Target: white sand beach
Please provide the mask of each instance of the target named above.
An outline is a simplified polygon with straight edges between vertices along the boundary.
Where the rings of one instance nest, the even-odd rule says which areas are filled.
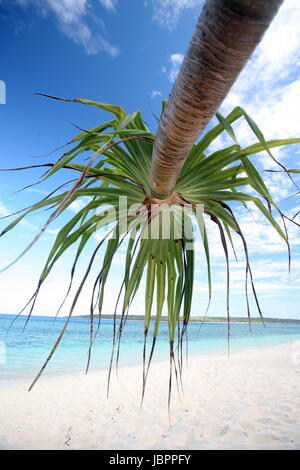
[[[3,385],[0,390],[0,449],[9,449],[154,449],[300,449],[300,353],[290,344],[285,344],[231,354],[230,360],[225,356],[211,356],[191,357],[183,376],[185,394],[180,402],[174,385],[171,412],[171,427],[169,424],[167,406],[169,363],[153,363],[150,373],[144,405],[139,412],[141,390],[141,367],[134,366],[120,369],[119,382],[113,373],[110,398],[106,400],[106,389],[107,371],[94,372],[88,375],[42,378],[30,394],[26,389],[27,384]]]

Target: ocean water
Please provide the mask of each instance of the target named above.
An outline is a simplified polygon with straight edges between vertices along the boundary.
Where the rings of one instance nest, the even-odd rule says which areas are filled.
[[[15,317],[11,315],[0,315],[0,379],[2,384],[18,379],[33,379],[46,359],[64,324],[65,319],[59,317],[53,324],[53,318],[35,316],[31,318],[24,332],[21,332],[27,317],[19,317],[9,331],[7,331],[10,324]],[[45,376],[79,372],[84,373],[89,345],[89,323],[87,319],[74,318],[70,323],[59,346],[44,372]],[[232,324],[230,347],[232,352],[264,346],[268,346],[296,341],[300,341],[300,324],[295,322],[290,324],[269,324],[265,327],[257,324],[253,324],[251,334],[247,324]],[[227,325],[218,323],[205,323],[199,332],[199,323],[190,323],[188,327],[188,355],[227,354]],[[128,321],[122,336],[120,355],[120,366],[127,365],[141,364],[143,351],[143,323],[139,321]],[[112,346],[113,320],[102,320],[100,329],[92,350],[91,370],[103,368],[108,368]],[[153,360],[167,360],[169,348],[168,341],[168,323],[162,322],[161,327]],[[148,351],[151,346],[150,333]]]

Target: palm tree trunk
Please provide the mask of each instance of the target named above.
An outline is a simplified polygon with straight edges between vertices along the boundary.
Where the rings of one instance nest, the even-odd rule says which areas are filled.
[[[159,199],[166,199],[172,192],[188,153],[197,138],[218,108],[261,39],[281,4],[284,0],[207,0],[201,14],[180,71],[169,98],[159,125],[152,158],[151,179],[152,196]]]

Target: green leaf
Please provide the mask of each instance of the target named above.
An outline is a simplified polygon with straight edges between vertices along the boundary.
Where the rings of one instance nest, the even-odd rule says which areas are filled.
[[[222,116],[220,112],[217,112],[216,115],[217,118],[221,124],[228,133],[233,140],[238,144],[234,131],[230,123],[227,119]]]
[[[122,119],[124,118],[126,114],[123,107],[100,102],[98,102],[86,99],[77,99],[74,101],[87,105],[95,106],[99,108],[109,112],[115,115],[117,118]]]

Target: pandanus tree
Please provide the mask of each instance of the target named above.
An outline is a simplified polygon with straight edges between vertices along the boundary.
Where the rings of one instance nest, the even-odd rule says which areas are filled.
[[[212,287],[209,238],[206,227],[209,218],[218,229],[227,264],[227,297],[228,333],[230,331],[229,288],[229,262],[228,247],[233,246],[233,233],[240,237],[245,257],[245,292],[248,318],[250,322],[248,283],[260,315],[262,315],[254,285],[246,241],[235,215],[237,204],[253,203],[289,247],[286,221],[296,222],[285,215],[274,201],[263,178],[251,157],[261,152],[279,165],[281,173],[292,179],[293,170],[288,170],[275,160],[271,148],[300,143],[300,138],[267,141],[251,117],[238,106],[225,118],[217,110],[265,32],[283,0],[208,0],[204,6],[175,84],[167,102],[163,102],[163,108],[156,135],[151,134],[139,111],[127,115],[122,107],[83,99],[66,100],[97,107],[113,114],[112,119],[89,129],[84,129],[68,143],[69,147],[56,162],[36,165],[48,169],[38,182],[42,182],[62,171],[78,174],[35,204],[20,211],[17,217],[2,232],[2,236],[8,232],[30,213],[48,208],[52,214],[31,243],[20,256],[29,250],[51,223],[67,210],[75,200],[84,198],[86,203],[59,231],[45,264],[35,291],[22,311],[29,308],[28,321],[32,313],[40,290],[57,261],[71,247],[77,249],[66,294],[60,307],[59,312],[72,289],[76,269],[89,240],[109,222],[110,230],[102,237],[91,256],[85,273],[76,290],[66,322],[44,365],[31,386],[36,382],[57,348],[69,323],[83,288],[90,274],[97,255],[105,248],[101,268],[93,282],[90,305],[90,352],[99,328],[109,273],[116,253],[123,243],[126,247],[124,274],[114,312],[115,317],[110,372],[114,361],[118,362],[121,338],[131,304],[142,285],[142,279],[146,279],[144,320],[143,393],[164,309],[167,313],[170,350],[170,391],[173,370],[178,377],[182,369],[182,345],[190,316],[193,293],[194,269],[194,241],[198,235],[203,244],[208,276],[208,303],[211,297]],[[258,141],[246,147],[239,146],[232,124],[239,119],[245,119]],[[231,145],[212,152],[209,147],[223,131],[233,140]],[[198,140],[200,134],[215,113],[219,123]],[[148,334],[153,310],[154,323],[148,351]],[[118,311],[121,319],[116,321]]]

